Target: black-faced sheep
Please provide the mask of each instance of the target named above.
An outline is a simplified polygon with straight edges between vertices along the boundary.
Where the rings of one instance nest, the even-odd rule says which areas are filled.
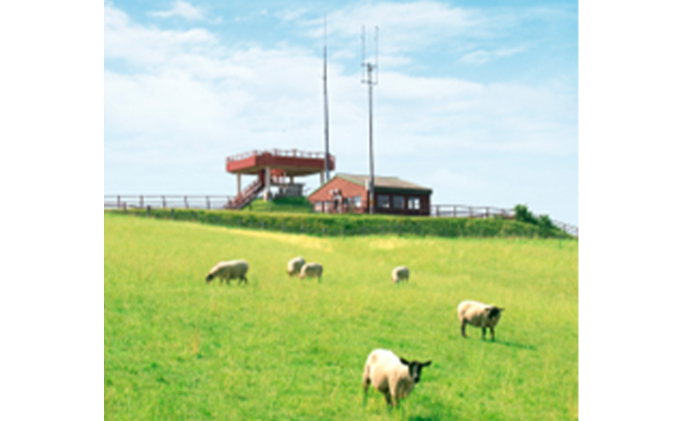
[[[399,357],[389,350],[380,349],[376,349],[369,354],[364,368],[363,379],[364,400],[366,397],[369,385],[373,385],[375,389],[384,395],[387,404],[396,407],[401,399],[406,398],[420,379],[422,368],[430,365],[431,361],[421,363],[417,361],[408,361]]]
[[[396,284],[402,281],[408,281],[409,277],[409,269],[405,266],[401,266],[394,268],[392,272],[392,282]]]
[[[316,277],[320,281],[322,276],[323,268],[321,264],[317,263],[307,263],[301,267],[299,276],[301,280],[307,277]]]
[[[304,265],[306,260],[302,257],[297,257],[290,260],[287,265],[287,272],[289,276],[290,277],[294,275],[299,275],[301,269]]]
[[[495,333],[494,329],[501,317],[501,313],[504,309],[496,306],[468,300],[460,303],[457,310],[461,326],[461,335],[466,338],[465,327],[468,323],[473,326],[482,328],[482,339],[484,339],[486,334],[486,327],[490,328],[492,340],[495,340]]]
[[[245,260],[232,260],[234,261],[219,262],[212,268],[206,277],[206,282],[209,283],[216,277],[220,279],[220,284],[225,281],[226,281],[229,286],[231,279],[239,279],[239,284],[242,282],[248,283],[246,276],[249,267],[248,264]]]

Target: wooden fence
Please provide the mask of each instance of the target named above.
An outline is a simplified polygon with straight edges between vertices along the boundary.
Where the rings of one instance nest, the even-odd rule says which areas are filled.
[[[104,208],[124,209],[129,208],[175,208],[198,209],[225,209],[235,202],[236,196],[214,195],[104,195]],[[485,218],[498,217],[506,219],[513,219],[515,215],[514,209],[508,209],[493,207],[486,207],[463,205],[432,205],[430,217],[455,218]],[[578,227],[558,221],[552,220],[555,226],[571,235],[578,237]]]

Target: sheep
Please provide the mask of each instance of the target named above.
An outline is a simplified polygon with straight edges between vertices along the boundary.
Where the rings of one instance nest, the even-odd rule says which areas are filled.
[[[408,267],[404,266],[401,266],[394,268],[392,272],[392,282],[396,284],[400,282],[401,281],[408,281],[409,277],[409,271]]]
[[[290,277],[294,275],[299,275],[301,268],[305,265],[305,261],[303,257],[297,257],[290,260],[287,265],[287,272],[289,276]]]
[[[429,366],[432,362],[431,360],[421,363],[415,360],[410,362],[404,359],[399,357],[389,350],[379,349],[375,349],[369,354],[364,368],[363,377],[364,403],[366,400],[368,386],[372,384],[377,391],[383,394],[387,405],[398,406],[399,400],[404,399],[408,396],[416,384],[420,381],[421,371],[423,367]]]
[[[322,264],[317,263],[307,263],[302,266],[299,275],[299,279],[303,279],[306,277],[317,277],[318,281],[321,281],[321,277],[323,270]]]
[[[496,306],[468,300],[461,302],[458,306],[458,315],[461,325],[461,333],[463,337],[467,337],[465,333],[465,328],[466,324],[482,328],[482,339],[485,339],[486,329],[488,326],[490,329],[492,340],[495,340],[495,333],[494,329],[498,322],[504,309]]]
[[[229,285],[231,279],[239,279],[239,284],[244,281],[247,285],[248,281],[245,275],[249,268],[248,263],[244,260],[231,260],[233,261],[220,262],[215,265],[210,271],[206,277],[206,283],[209,283],[216,277],[220,278],[220,284],[226,280],[227,284]]]

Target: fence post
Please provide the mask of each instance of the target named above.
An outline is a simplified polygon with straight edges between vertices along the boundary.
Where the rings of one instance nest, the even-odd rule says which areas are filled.
[[[120,195],[118,195],[117,198],[117,208],[120,208],[121,206],[121,202]]]
[[[162,208],[165,208],[166,206],[166,201],[165,196],[161,196],[162,202]]]
[[[147,212],[147,217],[149,217],[151,212],[151,206],[149,205],[147,205],[146,210],[147,210],[146,214]]]
[[[171,219],[174,220],[175,218],[175,212],[174,208],[171,208]]]
[[[265,226],[265,222],[263,221],[261,221],[261,229],[264,230]]]
[[[486,218],[489,218],[489,207],[486,207]]]
[[[185,209],[186,208],[188,209],[189,208],[187,196],[184,196]]]
[[[127,202],[123,202],[123,213],[125,214],[127,211]]]
[[[322,228],[322,237],[325,236],[326,230],[325,226],[323,227]]]
[[[453,207],[453,217],[456,218],[457,216],[457,207],[455,204]]]
[[[240,217],[238,220],[238,227],[240,228],[242,223],[242,219]]]
[[[282,223],[281,230],[283,232],[285,232],[285,223]]]
[[[144,201],[143,196],[140,195],[140,203],[139,207],[142,208],[144,207]]]
[[[210,201],[209,196],[206,196],[207,209],[210,210]]]
[[[304,225],[301,225],[301,233],[304,233],[305,232]]]

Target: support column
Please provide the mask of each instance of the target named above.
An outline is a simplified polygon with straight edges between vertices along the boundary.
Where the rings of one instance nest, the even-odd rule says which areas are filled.
[[[270,194],[271,178],[271,174],[270,167],[266,167],[265,170],[265,188],[263,196],[265,202],[269,201]]]
[[[237,174],[237,195],[241,193],[241,173]]]
[[[322,186],[325,182],[324,174],[322,171],[320,174],[320,182]]]

